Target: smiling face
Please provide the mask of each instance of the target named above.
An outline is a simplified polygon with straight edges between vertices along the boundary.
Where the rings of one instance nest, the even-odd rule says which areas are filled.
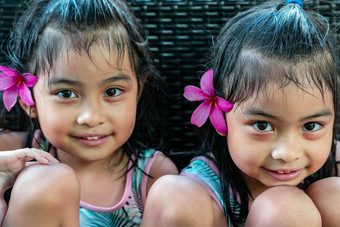
[[[39,79],[33,91],[36,104],[37,114],[41,128],[48,141],[58,149],[58,156],[66,162],[82,161],[87,162],[108,160],[115,151],[121,148],[132,134],[135,124],[138,95],[138,82],[127,53],[117,62],[117,56],[98,44],[90,49],[90,57],[86,54],[70,52],[66,56],[61,56],[50,76],[45,73],[39,75]]]
[[[327,159],[331,149],[333,125],[334,125],[334,114],[333,101],[331,92],[327,91],[323,94],[315,87],[301,89],[292,84],[290,84],[283,88],[279,88],[275,85],[268,85],[262,93],[234,106],[233,110],[226,114],[228,129],[227,142],[229,151],[233,161],[243,173],[245,181],[252,192],[274,186],[283,185],[298,185],[301,181],[321,168]]]

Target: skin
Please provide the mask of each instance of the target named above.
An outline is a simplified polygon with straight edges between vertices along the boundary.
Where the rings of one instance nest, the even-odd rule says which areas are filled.
[[[5,225],[12,226],[18,226],[39,224],[45,226],[79,226],[79,199],[94,206],[112,207],[120,201],[124,193],[126,178],[124,174],[127,168],[129,157],[123,153],[122,147],[132,134],[135,125],[137,104],[141,94],[143,84],[138,80],[129,60],[128,52],[124,54],[122,58],[117,61],[117,56],[99,44],[92,47],[90,51],[91,59],[84,53],[70,52],[57,60],[54,69],[50,75],[44,73],[38,74],[39,80],[32,90],[36,104],[33,108],[20,101],[21,106],[31,118],[38,118],[42,130],[48,141],[56,147],[56,154],[61,164],[53,165],[43,168],[39,165],[30,166],[19,173],[13,188],[10,205],[5,220]],[[178,170],[172,161],[161,154],[155,159],[149,174],[154,178],[149,178],[147,184],[147,195],[153,183],[161,176],[167,174],[178,174]],[[27,187],[29,180],[33,177],[40,179],[40,189]],[[54,187],[54,182],[64,181],[64,178],[70,179],[67,184],[58,187]],[[55,215],[55,210],[62,208],[65,214]],[[22,198],[21,194],[23,186],[29,195]],[[32,214],[32,206],[40,207],[36,213]],[[18,220],[14,217],[20,211],[22,219]],[[63,201],[52,198],[60,198],[62,191]],[[49,203],[40,203],[40,201],[52,201]],[[41,174],[52,179],[44,179]],[[11,147],[2,147],[4,151]],[[52,185],[55,190],[48,190]],[[28,202],[23,204],[23,200]]]

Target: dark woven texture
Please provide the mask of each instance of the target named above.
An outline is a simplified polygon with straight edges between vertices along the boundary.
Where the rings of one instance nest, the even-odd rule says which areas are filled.
[[[167,149],[177,152],[188,151],[196,148],[198,142],[195,135],[195,126],[190,125],[190,117],[194,109],[198,103],[192,104],[185,100],[182,95],[185,86],[189,84],[198,84],[198,79],[202,72],[203,57],[211,45],[221,26],[231,17],[240,11],[257,4],[263,1],[257,0],[231,0],[227,1],[217,0],[212,1],[192,0],[173,1],[159,0],[139,1],[133,0],[129,0],[135,12],[149,32],[150,45],[158,68],[169,85],[167,91],[168,97],[160,107],[165,115],[166,123],[166,127],[164,131],[164,136],[167,143]],[[5,43],[11,27],[12,20],[14,19],[15,11],[18,1],[12,0],[0,0],[0,42]],[[338,28],[338,40],[340,36],[339,31],[340,19],[332,16],[330,12],[340,15],[340,0],[335,0],[327,2],[315,1],[309,1],[308,6],[320,12],[330,20],[332,28]],[[22,129],[22,123],[16,123],[18,117],[13,113],[8,119],[11,123],[12,128],[18,130]],[[4,59],[3,52],[0,55],[0,61]]]

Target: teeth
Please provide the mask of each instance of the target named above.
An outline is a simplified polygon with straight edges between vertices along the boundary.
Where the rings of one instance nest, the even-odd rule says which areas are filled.
[[[279,174],[290,173],[289,171],[277,171]]]
[[[99,136],[94,136],[92,137],[88,137],[85,139],[90,140],[94,140],[99,139]]]

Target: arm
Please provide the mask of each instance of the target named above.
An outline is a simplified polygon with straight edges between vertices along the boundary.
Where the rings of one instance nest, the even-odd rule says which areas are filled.
[[[145,207],[144,214],[141,226],[145,227],[162,226],[192,226],[209,227],[218,226],[214,219],[216,216],[213,205],[213,201],[207,189],[199,182],[191,178],[184,176],[166,175],[157,180],[151,189]]]
[[[25,132],[17,132],[7,131],[3,131],[1,132],[0,133],[0,151],[4,151],[18,149],[23,148],[23,142],[25,134]]]
[[[150,189],[154,182],[159,178],[164,175],[178,175],[179,173],[177,168],[175,164],[168,158],[164,155],[158,155],[153,163],[149,174],[154,178],[149,178],[147,184],[146,196],[147,196]]]

